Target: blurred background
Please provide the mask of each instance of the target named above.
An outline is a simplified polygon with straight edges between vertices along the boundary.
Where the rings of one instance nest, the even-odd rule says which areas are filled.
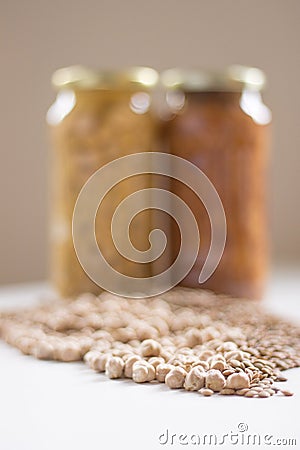
[[[141,0],[87,0],[83,2],[76,0],[50,1],[27,0],[26,2],[2,0],[0,17],[1,75],[1,135],[0,194],[1,216],[0,251],[0,284],[43,279],[47,276],[47,254],[48,178],[49,148],[45,115],[55,96],[49,81],[53,71],[62,66],[81,64],[102,68],[115,68],[131,65],[148,65],[160,70],[175,66],[220,68],[233,63],[257,66],[265,70],[269,81],[264,97],[266,103],[273,111],[273,141],[270,177],[270,232],[272,236],[273,264],[292,264],[300,260],[300,211],[298,198],[300,191],[300,152],[299,115],[300,93],[299,25],[300,3],[296,0],[253,0],[249,2],[234,0],[145,1]]]

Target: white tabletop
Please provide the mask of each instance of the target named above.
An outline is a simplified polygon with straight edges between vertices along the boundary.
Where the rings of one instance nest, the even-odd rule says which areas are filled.
[[[299,414],[300,410],[300,368],[286,372],[289,380],[286,384],[296,394],[292,397],[275,396],[268,399],[257,399],[221,396],[205,398],[196,393],[171,390],[162,385],[138,385],[128,380],[111,381],[101,374],[94,373],[82,363],[66,363],[39,361],[24,355],[0,341],[0,450],[76,450],[83,449],[110,450],[127,449],[152,450],[163,448],[212,448],[216,445],[209,445],[209,437],[205,438],[206,445],[203,447],[204,435],[216,435],[219,448],[266,448],[283,446],[289,449],[300,448]],[[265,301],[270,309],[300,322],[300,269],[274,271]],[[0,289],[0,309],[21,305],[30,305],[51,291],[46,283],[4,287]],[[261,445],[253,445],[254,440],[260,437]],[[289,439],[298,441],[295,446],[293,441],[287,445]],[[249,436],[250,444],[245,445]],[[191,445],[199,442],[203,445]]]

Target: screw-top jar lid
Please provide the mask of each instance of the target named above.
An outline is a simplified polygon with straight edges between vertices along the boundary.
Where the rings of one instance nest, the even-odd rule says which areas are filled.
[[[196,69],[187,70],[183,69],[175,68],[164,71],[161,75],[161,82],[164,87],[171,89],[180,88],[185,91],[241,91],[246,88],[251,90],[260,91],[265,85],[266,81],[266,77],[263,71],[257,68],[238,65],[232,65],[221,71],[216,71]]]
[[[77,65],[56,70],[52,77],[52,83],[55,88],[60,89],[64,88],[87,89],[97,89],[124,88],[124,87],[133,89],[139,86],[148,89],[156,85],[159,76],[155,70],[149,67],[132,67],[122,70],[107,70],[99,71],[88,68],[84,66]]]

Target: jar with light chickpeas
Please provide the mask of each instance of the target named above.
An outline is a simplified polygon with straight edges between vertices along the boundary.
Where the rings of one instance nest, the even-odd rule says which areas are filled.
[[[98,293],[101,289],[85,272],[78,261],[72,238],[72,217],[77,198],[85,183],[97,170],[113,160],[132,153],[153,151],[155,120],[151,110],[152,90],[156,83],[158,75],[155,70],[145,67],[135,67],[122,71],[95,71],[79,66],[56,70],[53,77],[53,84],[57,90],[57,97],[47,114],[47,121],[50,126],[52,142],[51,215],[50,271],[53,283],[62,296],[74,296],[84,292]],[[106,261],[116,270],[128,276],[145,277],[150,275],[150,264],[139,264],[121,257],[114,245],[111,234],[111,222],[114,211],[120,202],[134,191],[150,187],[150,175],[142,174],[127,179],[116,185],[102,201],[95,219],[95,232],[97,243]],[[132,220],[129,232],[134,246],[140,250],[146,250],[149,245],[148,237],[150,230],[149,211],[143,211]],[[89,246],[86,240],[86,218],[82,214],[80,239],[83,246]],[[140,197],[141,209],[147,202],[147,192],[144,197]],[[120,223],[119,228],[123,233],[128,225]],[[85,253],[89,256],[89,247]],[[96,265],[98,261],[90,263]]]

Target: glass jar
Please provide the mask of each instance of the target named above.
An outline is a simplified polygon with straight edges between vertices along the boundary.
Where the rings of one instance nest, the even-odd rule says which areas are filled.
[[[154,139],[155,121],[150,110],[152,93],[152,87],[156,84],[158,76],[153,69],[142,67],[135,67],[124,71],[98,72],[79,66],[57,70],[53,77],[53,83],[58,92],[56,100],[47,113],[47,121],[50,126],[53,143],[51,217],[51,261],[50,265],[51,275],[54,285],[63,296],[71,296],[86,292],[99,292],[100,288],[90,279],[81,266],[76,255],[72,238],[72,215],[77,198],[83,186],[92,174],[112,160],[133,153],[151,150]],[[95,224],[95,233],[98,245],[108,263],[115,269],[130,276],[147,277],[150,273],[149,264],[140,264],[121,258],[112,241],[110,225],[113,214],[118,204],[135,190],[149,187],[150,183],[149,175],[141,175],[124,181],[115,187],[100,205]],[[130,229],[134,245],[141,250],[147,248],[149,244],[148,237],[150,229],[150,221],[147,217],[148,212],[144,211],[133,220]],[[83,246],[86,239],[83,226],[82,237]]]
[[[236,296],[252,298],[261,298],[264,288],[268,264],[268,248],[266,210],[266,190],[269,147],[269,126],[271,119],[270,110],[262,103],[261,90],[265,83],[265,76],[259,69],[240,66],[232,66],[223,72],[215,73],[199,70],[185,71],[177,69],[171,69],[162,73],[162,81],[167,91],[166,98],[173,115],[163,128],[163,138],[166,151],[191,161],[205,173],[216,188],[224,207],[227,224],[227,239],[224,252],[219,265],[214,273],[201,287]],[[190,272],[180,284],[190,287],[199,287],[198,277],[209,250],[211,237],[209,217],[204,207],[191,190],[182,184],[173,180],[171,184],[171,190],[188,204],[196,217],[200,233],[200,248],[196,262]],[[176,228],[171,225],[171,239],[174,243],[173,252],[177,251],[180,237]],[[192,238],[184,250],[187,255],[194,243]]]

